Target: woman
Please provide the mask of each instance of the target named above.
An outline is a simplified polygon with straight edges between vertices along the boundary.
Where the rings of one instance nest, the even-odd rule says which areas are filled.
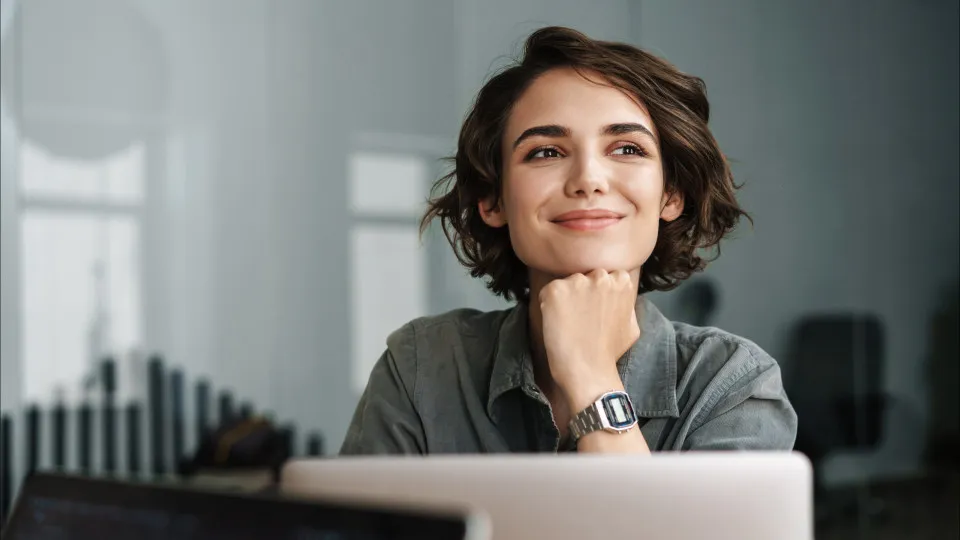
[[[342,454],[397,453],[558,452],[648,453],[653,450],[724,449],[792,449],[797,418],[784,392],[777,363],[752,342],[719,330],[669,322],[642,293],[671,289],[707,264],[696,251],[716,246],[745,214],[737,204],[731,170],[707,126],[709,109],[703,82],[630,45],[592,40],[574,30],[552,27],[536,31],[527,40],[522,61],[494,76],[481,90],[461,129],[454,170],[438,182],[421,227],[438,218],[460,261],[494,293],[518,302],[511,310],[485,313],[465,309],[412,321],[388,337],[387,348],[373,370],[341,449]]]

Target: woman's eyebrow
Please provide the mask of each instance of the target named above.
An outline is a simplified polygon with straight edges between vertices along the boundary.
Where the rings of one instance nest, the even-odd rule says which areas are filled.
[[[552,124],[532,127],[526,130],[514,141],[513,146],[514,150],[525,139],[535,136],[540,136],[553,137],[557,138],[570,136],[570,129],[560,125]],[[650,129],[643,125],[638,123],[616,123],[605,126],[601,131],[602,135],[621,135],[629,133],[641,133],[646,135],[656,142],[657,139]]]
[[[559,137],[568,137],[570,134],[570,129],[559,125],[543,125],[532,127],[526,130],[517,138],[513,144],[514,149],[524,140],[530,137],[536,136]]]
[[[617,123],[606,126],[601,130],[601,134],[606,135],[621,135],[629,133],[637,133],[637,132],[645,134],[655,141],[657,140],[652,131],[642,124],[636,123]]]

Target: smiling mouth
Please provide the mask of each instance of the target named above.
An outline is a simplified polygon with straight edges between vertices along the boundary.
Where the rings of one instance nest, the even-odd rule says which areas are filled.
[[[574,230],[588,231],[604,229],[617,223],[623,218],[583,218],[559,221],[554,221],[554,223],[562,227]]]
[[[571,230],[586,231],[600,230],[614,225],[620,221],[624,216],[608,210],[576,210],[562,214],[551,220],[553,223]]]

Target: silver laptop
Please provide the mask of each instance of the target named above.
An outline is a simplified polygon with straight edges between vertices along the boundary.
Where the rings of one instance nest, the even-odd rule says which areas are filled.
[[[748,540],[809,540],[813,539],[812,470],[807,459],[798,453],[658,453],[650,457],[563,455],[540,456],[528,455],[408,457],[358,457],[291,461],[282,471],[281,490],[289,494],[444,507],[452,505],[471,507],[489,514],[494,540],[547,538],[555,540],[601,538],[649,538],[679,540],[725,539]]]

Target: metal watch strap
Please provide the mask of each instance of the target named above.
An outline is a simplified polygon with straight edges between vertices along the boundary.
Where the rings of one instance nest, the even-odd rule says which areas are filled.
[[[590,405],[576,414],[569,424],[570,432],[573,441],[577,441],[583,436],[595,431],[602,430],[603,426],[597,408],[597,403],[591,403]]]

